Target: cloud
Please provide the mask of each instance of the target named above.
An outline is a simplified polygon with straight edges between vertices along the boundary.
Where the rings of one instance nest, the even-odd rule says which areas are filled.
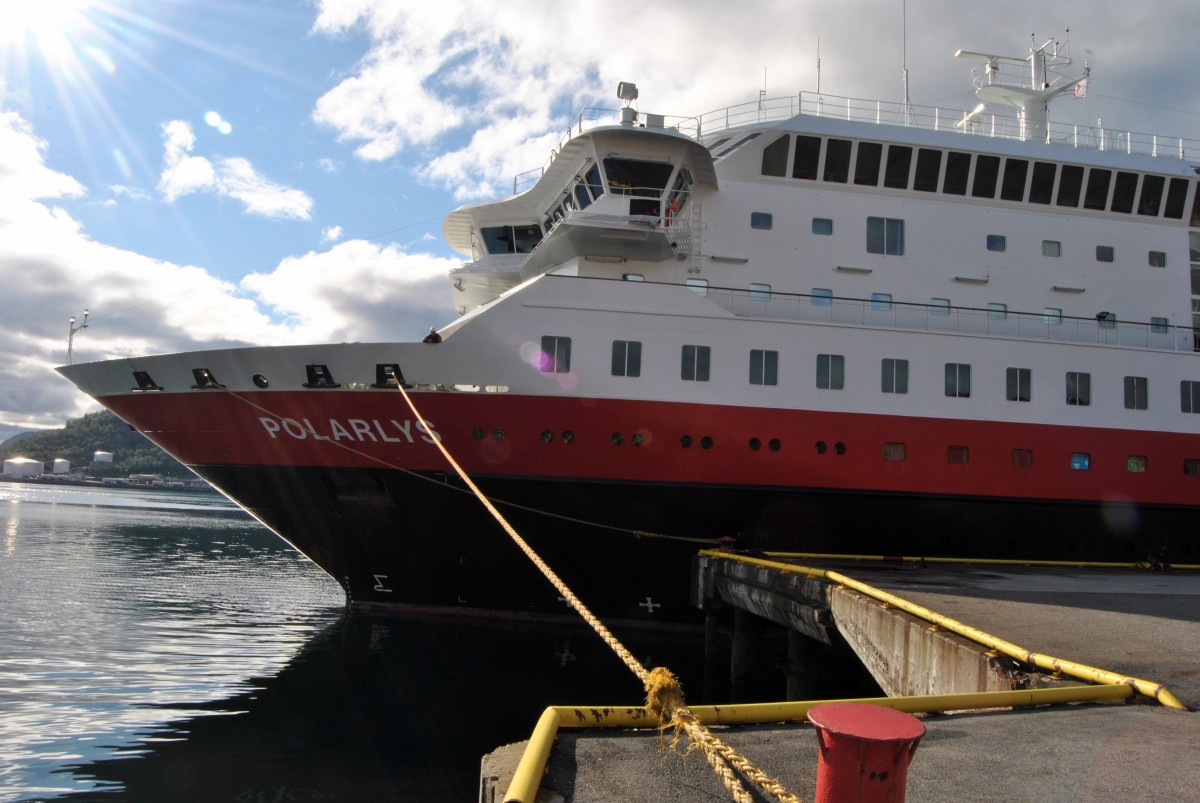
[[[322,242],[329,243],[341,239],[342,233],[342,228],[339,226],[326,227],[322,232]]]
[[[185,195],[197,192],[209,191],[241,201],[250,213],[272,218],[310,219],[313,201],[306,193],[274,182],[260,175],[246,159],[233,157],[219,159],[215,164],[205,157],[191,155],[196,139],[190,124],[181,120],[172,120],[162,125],[164,145],[163,167],[158,188],[168,202],[172,202]]]

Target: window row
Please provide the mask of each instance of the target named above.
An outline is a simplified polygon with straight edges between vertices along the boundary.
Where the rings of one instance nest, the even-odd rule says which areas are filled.
[[[566,373],[571,371],[571,337],[543,336],[538,368],[548,373]],[[641,341],[613,340],[611,354],[611,376],[641,377],[642,345]],[[711,346],[689,344],[682,346],[680,376],[683,381],[708,382],[711,375]],[[779,354],[778,350],[752,349],[749,355],[748,380],[751,385],[774,386],[779,384]],[[824,390],[843,390],[845,386],[845,356],[837,354],[817,354],[815,364],[815,387]],[[880,391],[889,394],[907,394],[909,390],[909,360],[884,357],[881,361]],[[956,398],[971,398],[973,365],[948,362],[944,364],[944,396]],[[1089,372],[1066,371],[1064,401],[1069,406],[1090,406],[1092,401],[1092,376]],[[1015,402],[1030,402],[1032,398],[1032,369],[1008,366],[1005,370],[1005,399]],[[1124,409],[1145,410],[1149,408],[1148,377],[1126,375],[1123,379]],[[1182,380],[1180,384],[1180,408],[1182,412],[1200,414],[1200,381]]]
[[[986,250],[993,252],[1007,252],[1007,237],[1003,235],[988,234],[986,238]],[[1057,258],[1062,256],[1062,241],[1048,240],[1042,240],[1041,251],[1043,256]],[[1115,262],[1115,247],[1105,245],[1096,245],[1095,250],[1095,257],[1097,262],[1111,263]],[[1152,267],[1167,267],[1167,257],[1166,252],[1152,250],[1147,252],[1148,265]]]
[[[907,445],[903,442],[884,442],[883,447],[883,460],[890,462],[904,462],[907,458]],[[967,465],[970,461],[970,447],[963,445],[948,445],[946,449],[946,463],[954,465]],[[1011,451],[1011,463],[1014,468],[1031,468],[1034,463],[1034,453],[1032,449],[1014,447]],[[1092,468],[1091,454],[1087,452],[1072,452],[1069,458],[1068,465],[1071,470],[1086,471]],[[1148,469],[1148,458],[1144,455],[1129,455],[1125,461],[1126,470],[1130,473],[1146,473]],[[1183,473],[1189,475],[1200,475],[1200,458],[1185,458],[1183,464]]]
[[[1186,178],[1041,161],[912,146],[803,135],[784,134],[765,146],[762,151],[761,174],[769,176],[876,187],[1047,205],[1103,211],[1182,220],[1191,182]],[[1200,194],[1193,200],[1192,224],[1200,223]]]

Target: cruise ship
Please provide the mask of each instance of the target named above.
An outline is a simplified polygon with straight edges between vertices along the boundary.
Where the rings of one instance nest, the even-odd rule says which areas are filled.
[[[110,360],[59,368],[64,376],[237,502],[343,584],[351,603],[557,614],[568,610],[449,467],[435,443],[443,444],[514,526],[596,612],[615,619],[672,620],[688,616],[688,556],[702,546],[829,553],[1128,561],[1196,556],[1200,519],[1200,196],[1197,191],[1200,141],[1055,123],[1050,103],[1085,92],[1088,73],[1050,41],[1018,57],[958,51],[981,103],[960,111],[802,93],[683,119],[641,112],[635,85],[620,84],[618,110],[581,112],[545,167],[517,179],[511,198],[459,207],[444,220],[444,237],[467,261],[448,276],[458,317],[421,342],[355,343],[227,349]]]

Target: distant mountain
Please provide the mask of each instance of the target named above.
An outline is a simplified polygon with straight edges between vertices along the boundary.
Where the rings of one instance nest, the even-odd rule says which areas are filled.
[[[29,431],[19,431],[9,436],[0,442],[0,447],[12,444],[20,440],[36,434],[40,431],[37,430],[33,430]]]
[[[184,477],[192,475],[189,470],[111,413],[102,411],[68,421],[62,429],[23,433],[9,438],[0,444],[0,460],[19,456],[49,462],[58,458],[69,459],[73,471],[85,469],[92,463],[94,452],[104,451],[113,453],[112,475],[127,476],[133,473],[146,473]]]

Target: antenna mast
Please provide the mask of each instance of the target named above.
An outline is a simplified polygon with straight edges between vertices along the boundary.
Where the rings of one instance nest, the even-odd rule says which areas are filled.
[[[74,315],[69,318],[69,332],[67,356],[67,365],[73,364],[73,339],[76,333],[87,328],[88,324],[89,311],[85,308],[82,322],[76,326],[76,319]]]
[[[902,4],[902,71],[903,93],[903,119],[906,124],[911,124],[911,115],[906,50],[906,0]]]

